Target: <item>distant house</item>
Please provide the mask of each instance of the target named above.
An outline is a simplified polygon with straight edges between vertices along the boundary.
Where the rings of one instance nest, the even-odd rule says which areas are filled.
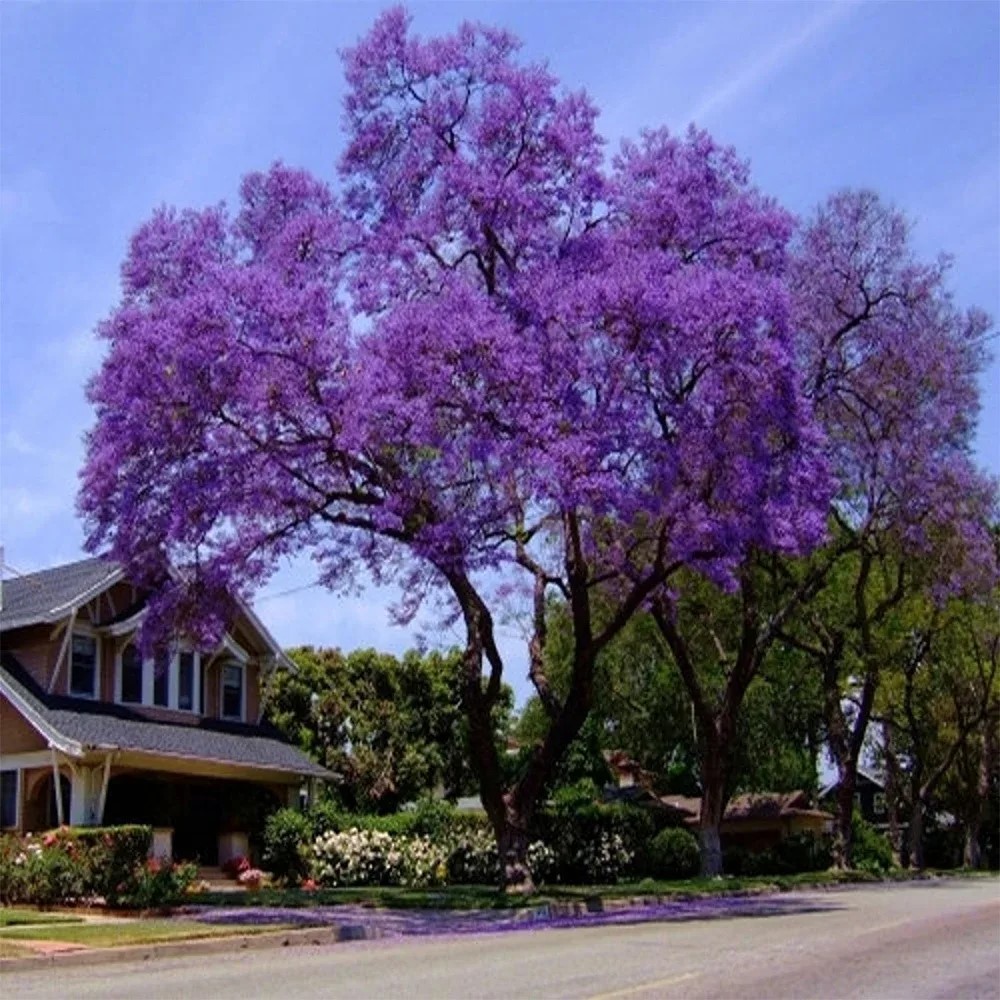
[[[95,557],[2,582],[0,617],[0,825],[4,830],[33,831],[61,824],[148,823],[156,827],[156,853],[214,864],[246,850],[246,829],[276,805],[298,804],[302,787],[333,776],[261,722],[261,685],[268,672],[288,665],[278,645],[250,608],[242,605],[228,632],[215,648],[201,648],[182,637],[144,657],[135,639],[149,595],[131,584],[117,564]]]
[[[767,850],[785,838],[801,834],[820,836],[832,830],[833,814],[813,807],[806,792],[800,790],[786,793],[748,793],[735,796],[727,804],[719,830],[724,847],[738,847],[753,851]],[[662,796],[663,803],[682,814],[684,825],[696,830],[699,825],[701,802],[698,797]]]
[[[720,830],[724,846],[737,846],[753,851],[765,850],[788,836],[805,833],[816,836],[831,832],[833,817],[830,813],[813,807],[807,794],[803,790],[786,793],[751,793],[734,796],[727,805]],[[669,814],[667,822],[697,830],[700,822],[701,801],[699,797],[676,795],[658,795],[655,790],[655,777],[621,750],[604,754],[614,782],[605,789],[604,801],[636,804]]]
[[[659,806],[659,799],[654,790],[655,774],[644,769],[624,751],[604,751],[603,756],[612,782],[604,787],[604,801]]]
[[[885,783],[871,771],[859,768],[855,785],[854,800],[854,811],[868,822],[883,832],[888,829],[889,819],[888,803]],[[838,782],[834,781],[826,785],[821,791],[819,797],[821,802],[836,812],[836,799]]]

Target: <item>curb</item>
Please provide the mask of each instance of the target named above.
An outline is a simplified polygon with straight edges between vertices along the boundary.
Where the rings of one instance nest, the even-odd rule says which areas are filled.
[[[237,933],[206,938],[193,938],[142,945],[133,945],[99,948],[85,948],[75,951],[20,957],[0,960],[0,974],[48,967],[85,966],[130,962],[141,962],[180,956],[237,953],[244,950],[313,946],[328,946],[343,942],[374,940],[385,936],[381,929],[360,924],[342,924],[342,925],[241,934]]]

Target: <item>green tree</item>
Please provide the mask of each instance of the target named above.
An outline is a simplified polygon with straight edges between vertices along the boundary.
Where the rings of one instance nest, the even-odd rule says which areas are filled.
[[[607,777],[601,752],[622,749],[658,778],[659,791],[693,795],[702,793],[702,722],[693,710],[692,699],[652,615],[640,613],[599,657],[595,674],[594,706],[591,716],[557,774],[556,784],[570,784],[586,776],[599,782]],[[725,798],[742,791],[814,790],[816,783],[816,760],[820,747],[821,711],[818,687],[797,651],[774,647],[749,687],[728,748]],[[552,608],[547,671],[558,694],[569,667],[569,631],[558,608]],[[684,602],[691,616],[718,620],[733,599],[707,584],[699,588],[699,602]],[[529,746],[544,732],[544,709],[534,698],[525,707],[517,726],[518,741]],[[695,666],[696,677],[707,698],[717,698],[722,674],[713,646],[712,655],[698,656]]]
[[[985,788],[981,787],[984,771],[982,765],[1000,694],[1000,605],[995,594],[992,600],[953,600],[939,607],[926,601],[915,602],[904,654],[886,673],[882,694],[883,710],[893,736],[889,753],[903,764],[904,779],[901,787],[909,818],[907,851],[911,868],[924,868],[926,819],[932,807],[943,804],[939,794],[949,779],[953,789],[961,787],[963,794],[953,795],[954,814],[965,824],[968,861],[979,863],[970,842],[978,840],[982,811],[989,794],[987,761]]]
[[[267,717],[292,740],[341,777],[340,796],[347,806],[364,811],[391,812],[404,802],[438,791],[451,799],[476,788],[470,767],[466,721],[461,708],[461,653],[406,652],[401,659],[369,649],[344,654],[340,650],[303,647],[289,651],[297,671],[276,673],[266,696]],[[512,704],[511,690],[506,689],[495,714],[495,736],[498,742],[505,736]]]

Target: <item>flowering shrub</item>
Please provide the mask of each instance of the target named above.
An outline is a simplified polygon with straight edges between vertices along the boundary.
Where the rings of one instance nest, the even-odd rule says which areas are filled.
[[[424,836],[394,836],[383,831],[353,828],[346,831],[330,831],[319,835],[312,844],[314,879],[308,880],[313,889],[317,884],[327,886],[398,885],[420,887],[448,884],[496,884],[499,876],[499,864],[496,844],[492,834],[484,829],[468,829],[464,832],[437,840]],[[555,853],[539,841],[529,846],[529,861],[537,881],[544,881],[555,868]]]
[[[403,867],[403,856],[390,835],[379,831],[366,831],[353,828],[341,833],[332,831],[318,836],[314,842],[315,874],[317,881],[326,886],[359,885],[402,885]]]
[[[136,909],[149,909],[167,906],[184,896],[197,879],[197,867],[193,864],[178,864],[162,859],[151,858],[135,870],[119,897],[119,904]]]
[[[253,891],[258,890],[264,882],[266,877],[265,873],[258,868],[250,867],[248,862],[247,867],[241,870],[238,876],[238,880],[239,884]]]
[[[144,865],[152,843],[152,828],[144,825],[123,825],[114,827],[74,828],[64,827],[59,829],[58,835],[69,843],[75,843],[86,858],[88,873],[88,894],[103,897],[109,905],[133,905],[128,898],[136,874]]]
[[[652,832],[652,820],[641,809],[570,800],[540,814],[539,823],[543,841],[552,848],[555,858],[551,879],[566,883],[612,883],[633,872],[639,853],[649,840]]]
[[[547,882],[552,878],[556,870],[556,855],[553,849],[540,840],[536,840],[529,844],[527,855],[528,866],[536,884]]]
[[[237,878],[252,867],[250,860],[245,855],[236,855],[225,862],[220,866],[223,873],[232,878]]]
[[[352,829],[341,833],[331,832],[318,836],[313,845],[316,879],[320,884],[331,886],[354,885],[393,885],[424,886],[444,884],[448,874],[448,849],[424,837],[394,837],[381,831]]]
[[[65,844],[60,840],[29,835],[23,838],[5,836],[0,845],[0,902],[6,904],[22,902],[45,906],[80,898],[87,894],[88,868],[84,857],[79,856],[75,845]]]
[[[180,898],[197,877],[194,865],[177,865],[145,857],[153,834],[149,827],[127,826],[114,828],[61,828],[44,833],[0,837],[0,902],[48,905],[102,896],[109,905],[139,908],[164,906]]]
[[[495,884],[499,878],[499,859],[494,835],[486,828],[461,834],[452,842],[448,858],[448,882],[459,884]]]
[[[620,833],[602,830],[595,839],[584,843],[578,846],[574,863],[582,869],[584,881],[588,883],[614,883],[628,870],[634,858],[633,852],[627,847],[624,839]]]

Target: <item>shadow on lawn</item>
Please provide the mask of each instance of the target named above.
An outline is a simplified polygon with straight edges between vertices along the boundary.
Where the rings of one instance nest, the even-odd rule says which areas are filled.
[[[502,932],[548,928],[560,928],[763,917],[834,911],[843,907],[835,901],[810,898],[755,896],[751,897],[719,897],[610,907],[596,899],[571,907],[560,904],[544,904],[515,911],[491,910],[462,911],[450,910],[392,910],[353,905],[291,909],[276,907],[207,908],[199,913],[188,907],[188,915],[205,923],[243,926],[298,925],[303,927],[336,926],[357,928],[359,937],[397,937]]]

